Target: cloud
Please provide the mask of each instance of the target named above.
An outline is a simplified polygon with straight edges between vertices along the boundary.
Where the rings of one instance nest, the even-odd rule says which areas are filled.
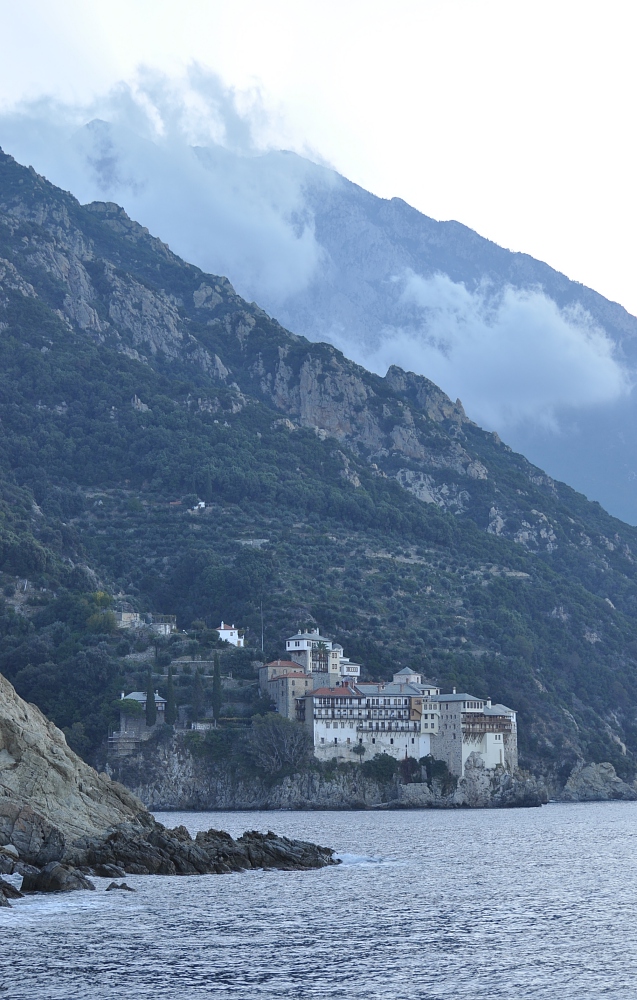
[[[629,394],[632,380],[617,357],[613,342],[581,306],[562,309],[539,289],[521,290],[508,286],[497,290],[485,283],[472,290],[440,273],[426,278],[409,271],[393,281],[399,289],[396,326],[386,327],[370,348],[350,343],[342,333],[334,339],[346,353],[383,375],[391,363],[427,376],[454,398],[460,397],[471,419],[506,436],[510,428],[529,422],[554,431],[559,430],[561,413],[579,408],[611,403]]]
[[[293,154],[264,151],[261,142],[266,120],[258,91],[238,93],[222,85],[215,75],[193,65],[180,80],[149,70],[141,71],[133,84],[120,84],[104,97],[87,105],[75,106],[48,99],[23,104],[0,117],[0,145],[20,161],[29,163],[53,182],[73,192],[81,201],[110,200],[122,204],[128,213],[166,241],[177,254],[211,272],[227,275],[241,294],[273,312],[289,296],[303,291],[315,274],[324,255],[315,238],[313,217],[306,207],[303,190],[309,172],[318,171],[323,183],[330,183],[330,173]]]
[[[330,289],[330,258],[317,239],[311,203],[321,206],[322,193],[341,182],[337,174],[298,155],[266,149],[271,128],[258,89],[240,92],[224,86],[215,75],[193,64],[179,79],[149,70],[140,71],[132,83],[121,84],[90,104],[74,105],[44,98],[0,114],[0,144],[20,161],[30,163],[53,182],[72,191],[82,202],[105,199],[117,202],[181,256],[210,272],[226,275],[241,294],[284,320],[290,316],[292,327],[315,337],[328,337],[350,357],[383,375],[390,363],[427,375],[454,398],[460,397],[471,418],[510,439],[514,429],[532,424],[552,433],[565,426],[566,414],[624,399],[632,386],[610,339],[581,307],[562,309],[539,289],[523,290],[486,284],[471,289],[441,274],[425,277],[408,270],[384,282],[381,273],[391,258],[379,260],[379,281],[350,288],[345,296]],[[367,273],[356,257],[355,231],[350,256],[343,266],[354,275]],[[382,298],[377,327],[366,318],[375,316],[367,294]]]

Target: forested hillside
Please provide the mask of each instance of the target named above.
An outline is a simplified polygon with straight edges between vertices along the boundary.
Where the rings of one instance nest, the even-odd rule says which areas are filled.
[[[142,682],[134,673],[130,638],[114,632],[107,594],[142,610],[177,614],[181,630],[198,621],[212,628],[224,617],[244,626],[259,646],[263,608],[267,657],[279,655],[287,633],[315,622],[364,662],[368,676],[388,676],[398,665],[413,664],[433,679],[519,708],[522,763],[565,776],[577,758],[612,761],[622,774],[633,774],[637,749],[637,532],[546,475],[466,419],[462,409],[425,379],[392,368],[384,379],[368,373],[331,348],[293,335],[236,295],[228,281],[185,264],[114,205],[83,206],[4,154],[0,158],[0,504],[3,607],[0,670],[67,730],[84,725],[82,751],[91,753],[106,733],[120,684]],[[192,648],[207,648],[200,624]]]

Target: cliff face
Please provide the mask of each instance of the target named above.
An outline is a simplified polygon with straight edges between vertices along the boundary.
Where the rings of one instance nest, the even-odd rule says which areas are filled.
[[[329,775],[316,771],[293,774],[275,782],[239,777],[228,767],[191,755],[180,737],[168,743],[145,745],[136,755],[117,761],[108,768],[114,776],[129,787],[152,810],[178,810],[341,809],[430,808],[537,806],[547,801],[548,795],[542,781],[522,772],[512,775],[502,771],[487,771],[479,760],[467,767],[466,776],[453,788],[445,788],[440,780],[403,784],[397,779],[380,781],[367,777],[359,767],[338,770]]]
[[[122,823],[141,825],[147,815],[145,807],[130,791],[114,782],[105,774],[99,774],[68,748],[64,735],[36,707],[23,701],[5,678],[0,675],[0,844],[13,843],[24,860],[37,864],[45,864],[64,855],[78,839],[99,837]]]
[[[92,340],[145,365],[166,364],[178,375],[189,373],[208,385],[196,401],[199,409],[219,410],[215,388],[233,396],[232,413],[239,412],[253,400],[264,401],[290,418],[289,431],[302,427],[345,444],[381,475],[392,478],[420,500],[474,520],[484,530],[512,540],[529,551],[550,553],[558,547],[586,551],[587,560],[599,563],[609,550],[605,538],[582,534],[582,527],[562,507],[572,503],[575,495],[501,443],[497,435],[484,432],[467,418],[459,401],[453,402],[428,379],[392,366],[384,378],[373,375],[327,344],[314,344],[283,329],[256,306],[238,296],[226,278],[206,274],[184,262],[112,202],[85,206],[0,152],[0,313],[3,305],[2,289],[53,308],[57,317]],[[617,524],[608,519],[614,546],[631,554],[630,539],[616,536]],[[343,478],[357,485],[344,462]]]

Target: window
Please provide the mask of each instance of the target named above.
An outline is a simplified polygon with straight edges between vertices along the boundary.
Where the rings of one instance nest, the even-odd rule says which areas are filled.
[[[412,745],[413,744],[415,743],[415,739],[413,737],[411,740]]]
[[[375,744],[375,738],[372,738],[372,744]]]
[[[392,737],[390,740],[390,744],[392,744],[393,746],[394,741]]]
[[[336,744],[338,743],[338,739],[336,736],[334,739],[334,743]]]
[[[321,743],[324,743],[324,737],[321,737]]]

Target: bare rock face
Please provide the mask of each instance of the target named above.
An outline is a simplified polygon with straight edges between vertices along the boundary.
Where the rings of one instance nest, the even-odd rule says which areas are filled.
[[[34,706],[23,701],[8,681],[0,674],[0,844],[12,844],[23,861],[41,866],[61,859],[72,850],[72,846],[78,839],[103,835],[123,823],[141,826],[152,824],[152,819],[143,805],[132,793],[103,774],[99,774],[69,749],[63,734]]]
[[[94,884],[80,872],[66,865],[53,861],[43,867],[38,873],[25,876],[22,887],[24,891],[49,892],[64,892],[88,889],[95,890]]]
[[[563,801],[597,801],[620,800],[632,801],[637,799],[637,790],[619,778],[612,764],[607,762],[587,764],[580,762],[573,769],[566,783],[562,796]]]

